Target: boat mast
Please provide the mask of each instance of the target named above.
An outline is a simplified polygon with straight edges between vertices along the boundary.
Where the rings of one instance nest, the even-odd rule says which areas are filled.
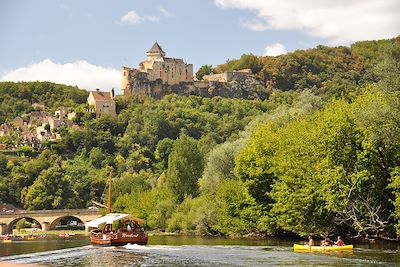
[[[107,213],[111,213],[111,200],[112,184],[112,171],[110,171],[109,180],[108,196],[107,211]]]

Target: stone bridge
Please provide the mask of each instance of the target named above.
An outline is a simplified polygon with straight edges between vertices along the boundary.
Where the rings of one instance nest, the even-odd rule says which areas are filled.
[[[67,217],[71,217],[75,219],[79,222],[85,223],[94,219],[99,218],[101,214],[100,210],[94,209],[66,209],[62,210],[48,210],[26,211],[4,212],[0,212],[0,234],[2,235],[11,233],[15,225],[20,219],[24,218],[36,220],[40,225],[42,230],[46,231],[55,229],[55,227],[62,219]]]

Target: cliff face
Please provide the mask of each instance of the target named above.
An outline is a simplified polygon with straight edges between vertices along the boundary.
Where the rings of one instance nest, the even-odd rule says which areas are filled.
[[[183,82],[173,85],[163,84],[161,79],[150,81],[145,73],[137,71],[138,72],[131,72],[129,78],[129,84],[124,91],[124,94],[137,94],[144,95],[158,99],[159,99],[168,94],[186,95],[195,95],[205,97],[210,97],[219,96],[228,98],[251,99],[264,99],[269,95],[264,85],[262,82],[255,79],[251,76],[241,77],[228,82],[205,81]]]

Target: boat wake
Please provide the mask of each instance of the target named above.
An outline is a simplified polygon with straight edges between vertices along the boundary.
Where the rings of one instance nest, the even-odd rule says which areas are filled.
[[[25,264],[31,264],[48,261],[49,262],[63,258],[75,257],[79,257],[87,253],[88,249],[92,248],[91,244],[87,246],[56,250],[41,252],[32,253],[12,256],[0,257],[0,261]]]
[[[179,247],[175,246],[159,245],[146,245],[146,246],[134,244],[128,244],[122,247],[129,250],[145,251],[154,250],[166,250],[170,251],[175,250],[180,250]]]

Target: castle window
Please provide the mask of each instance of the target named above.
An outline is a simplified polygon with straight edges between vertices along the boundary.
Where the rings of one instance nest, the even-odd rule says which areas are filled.
[[[126,72],[124,72],[124,76],[126,76]]]
[[[160,79],[162,76],[162,71],[160,69]]]

